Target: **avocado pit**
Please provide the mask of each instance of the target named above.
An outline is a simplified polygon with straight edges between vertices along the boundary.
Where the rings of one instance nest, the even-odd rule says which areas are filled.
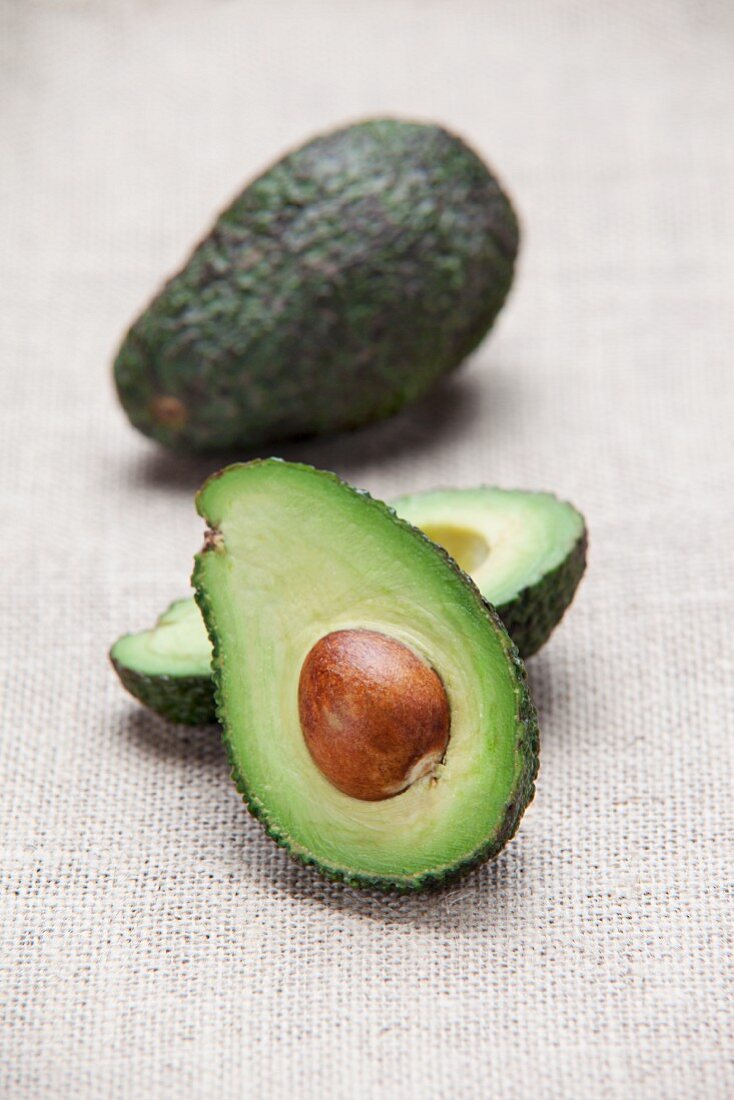
[[[372,630],[351,629],[332,632],[319,640],[308,653],[301,670],[298,693],[299,713],[303,735],[314,762],[329,781],[348,796],[367,801],[376,801],[396,796],[422,777],[434,774],[445,753],[450,735],[450,710],[445,688],[438,674],[402,642]]]

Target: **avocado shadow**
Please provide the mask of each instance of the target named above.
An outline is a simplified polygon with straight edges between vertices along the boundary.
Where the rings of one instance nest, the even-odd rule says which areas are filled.
[[[161,761],[169,761],[198,769],[204,767],[220,768],[224,780],[228,779],[229,771],[225,750],[222,745],[219,728],[215,725],[203,726],[191,726],[172,723],[143,708],[132,706],[121,719],[121,733],[145,756]]]
[[[574,659],[572,654],[565,650],[562,639],[551,638],[539,654],[529,659],[527,666],[529,684],[533,701],[537,710],[540,730],[542,753],[548,751],[563,736],[563,732],[568,726],[568,716],[572,708],[575,685],[573,677]]]
[[[420,929],[445,936],[447,929],[458,935],[473,934],[507,918],[521,904],[518,880],[522,873],[523,845],[519,837],[493,861],[472,871],[460,880],[443,887],[414,894],[385,893],[374,889],[357,889],[338,883],[329,882],[312,869],[298,865],[282,850],[274,850],[271,843],[262,833],[256,838],[249,830],[244,840],[250,849],[253,844],[267,846],[271,852],[255,852],[243,867],[249,879],[269,895],[278,894],[291,901],[310,908],[324,908],[350,919]]]
[[[364,467],[380,469],[428,448],[450,448],[468,433],[480,410],[479,390],[486,385],[486,380],[460,370],[447,378],[419,402],[402,410],[393,417],[338,435],[277,442],[249,450],[236,449],[202,455],[175,453],[153,445],[141,456],[137,456],[131,472],[134,480],[140,487],[192,493],[214,472],[226,464],[275,455],[284,459],[335,471],[347,479],[356,478]]]

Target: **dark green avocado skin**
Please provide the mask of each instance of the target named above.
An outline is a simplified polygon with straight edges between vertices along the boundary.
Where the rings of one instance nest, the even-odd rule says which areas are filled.
[[[383,119],[357,123],[316,138],[283,158],[252,183],[225,210],[179,274],[170,280],[128,331],[113,367],[119,398],[132,423],[145,434],[172,448],[200,451],[255,447],[270,441],[336,432],[388,416],[426,392],[440,376],[456,367],[482,340],[503,304],[511,284],[519,236],[517,217],[496,179],[465,143],[439,126]]]
[[[588,540],[585,528],[572,550],[556,568],[542,577],[536,584],[525,587],[515,598],[504,605],[497,607],[497,612],[524,660],[529,658],[543,646],[571,603],[576,590],[585,570]]]
[[[166,720],[187,725],[202,725],[216,723],[216,717],[213,684],[209,676],[187,676],[145,675],[126,666],[111,656],[110,660],[120,680],[129,693],[144,705]]]

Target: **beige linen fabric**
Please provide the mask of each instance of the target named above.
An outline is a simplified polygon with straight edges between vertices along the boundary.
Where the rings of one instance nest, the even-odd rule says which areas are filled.
[[[310,0],[5,3],[2,12],[0,445],[3,491],[0,1004],[0,1095],[11,1098],[428,1098],[722,1098],[734,1095],[732,1056],[732,469],[734,12],[728,2],[627,2]],[[516,289],[495,333],[466,369],[418,409],[351,437],[278,450],[333,469],[381,497],[440,484],[551,487],[585,510],[592,533],[589,575],[565,624],[529,668],[544,732],[539,792],[514,843],[495,864],[441,896],[403,900],[355,895],[292,865],[242,809],[212,730],[180,730],[148,716],[123,694],[105,659],[117,634],[143,625],[187,587],[192,554],[202,538],[191,495],[214,463],[168,457],[135,433],[117,409],[108,367],[122,328],[246,177],[315,129],[378,112],[440,119],[468,136],[505,178],[522,214],[526,234]]]

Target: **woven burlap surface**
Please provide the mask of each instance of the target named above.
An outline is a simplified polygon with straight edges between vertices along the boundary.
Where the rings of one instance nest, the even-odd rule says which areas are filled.
[[[548,2],[271,0],[264,2],[5,3],[2,12],[0,461],[3,508],[0,789],[0,1095],[12,1098],[443,1098],[723,1098],[732,1096],[732,660],[734,253],[734,18],[727,2]],[[564,624],[529,669],[544,734],[538,793],[517,837],[499,860],[443,895],[399,900],[352,893],[291,864],[242,809],[214,731],[176,729],[136,708],[107,666],[106,650],[117,634],[146,625],[166,603],[184,593],[202,530],[191,496],[215,463],[170,457],[132,431],[116,405],[108,364],[125,325],[245,178],[316,129],[379,112],[438,119],[466,135],[502,175],[524,219],[524,246],[515,289],[496,331],[467,367],[420,407],[353,437],[278,448],[278,453],[333,469],[380,497],[436,485],[495,484],[555,490],[585,510],[591,531],[590,571]]]

